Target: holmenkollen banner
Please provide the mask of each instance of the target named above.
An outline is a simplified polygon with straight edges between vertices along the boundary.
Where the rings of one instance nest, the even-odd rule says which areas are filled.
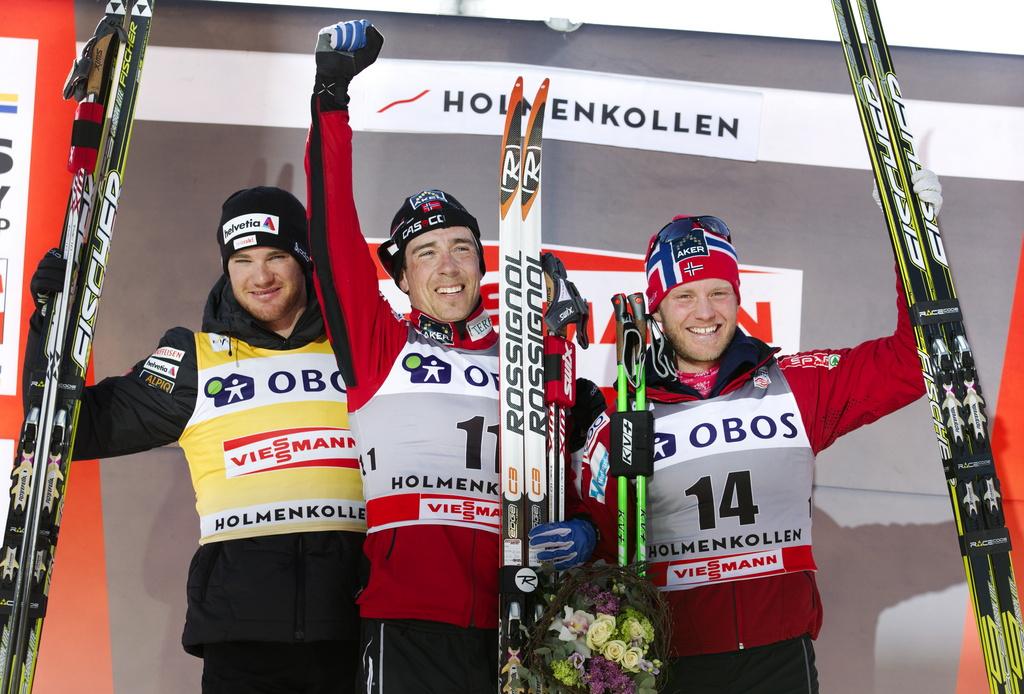
[[[552,139],[751,161],[756,160],[759,143],[762,97],[758,91],[678,81],[566,69],[500,63],[387,60],[375,67],[374,79],[353,81],[353,126],[356,130],[399,132],[498,134],[504,119],[506,95],[517,75],[524,76],[524,93],[532,93],[546,76],[552,81],[544,137]]]

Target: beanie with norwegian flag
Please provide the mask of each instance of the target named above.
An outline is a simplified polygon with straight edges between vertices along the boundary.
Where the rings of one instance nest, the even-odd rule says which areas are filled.
[[[711,215],[681,216],[676,217],[650,239],[645,260],[645,265],[648,283],[646,291],[648,310],[653,313],[668,293],[676,286],[705,279],[723,279],[731,284],[739,301],[739,275],[737,254],[731,242],[731,234],[726,224],[720,219]]]

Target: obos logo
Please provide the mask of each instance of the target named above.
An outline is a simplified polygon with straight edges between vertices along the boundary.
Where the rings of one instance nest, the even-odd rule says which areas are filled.
[[[658,461],[665,458],[669,458],[675,455],[677,449],[676,442],[676,438],[673,434],[662,432],[656,432],[654,440],[654,460]]]
[[[419,354],[413,353],[406,356],[403,362],[403,368],[411,374],[411,382],[415,384],[425,384],[429,383],[446,384],[451,382],[452,376],[452,366],[433,355],[423,356]]]
[[[223,378],[216,377],[209,380],[206,384],[204,390],[206,396],[213,399],[215,407],[220,407],[252,399],[255,395],[255,383],[253,378],[240,374],[231,374]]]

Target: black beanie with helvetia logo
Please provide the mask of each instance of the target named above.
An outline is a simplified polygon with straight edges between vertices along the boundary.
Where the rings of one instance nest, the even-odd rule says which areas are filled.
[[[237,251],[259,246],[269,246],[282,249],[293,255],[306,272],[312,265],[307,243],[306,213],[304,207],[294,195],[280,188],[262,186],[236,191],[224,202],[217,234],[225,274],[229,257]]]

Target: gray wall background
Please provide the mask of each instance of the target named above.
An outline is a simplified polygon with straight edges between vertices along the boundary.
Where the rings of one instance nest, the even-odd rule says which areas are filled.
[[[892,259],[880,212],[871,199],[869,173],[835,168],[730,161],[552,141],[545,148],[545,242],[638,253],[651,233],[682,208],[718,214],[731,224],[743,262],[804,270],[802,348],[846,346],[890,332],[895,322]],[[884,692],[954,692],[967,595],[939,461],[923,402],[846,437],[820,456],[817,471],[815,546],[826,617],[817,647],[822,690],[833,694]],[[304,197],[302,130],[137,121],[94,351],[96,378],[123,372],[152,349],[164,331],[177,324],[198,328],[206,293],[221,271],[213,239],[221,201],[235,189],[258,184],[278,184]],[[370,14],[387,35],[387,57],[518,62],[695,81],[848,93],[848,80],[837,44],[593,26],[563,36],[538,24],[462,18]],[[178,448],[169,448],[101,463],[115,690],[133,694],[198,692],[200,662],[180,651],[186,569],[198,535],[187,466]],[[1024,183],[944,177],[943,229],[991,409],[996,405],[1024,215]],[[356,134],[356,195],[364,231],[382,236],[402,195],[429,186],[452,190],[480,218],[485,238],[496,239],[494,172],[498,149],[497,137]],[[292,52],[309,50],[316,29],[355,13],[160,0],[150,45]],[[1022,58],[896,48],[893,56],[906,93],[916,99],[1024,106]],[[103,8],[90,0],[76,0],[78,40],[87,39]],[[293,77],[311,83],[311,73]]]

